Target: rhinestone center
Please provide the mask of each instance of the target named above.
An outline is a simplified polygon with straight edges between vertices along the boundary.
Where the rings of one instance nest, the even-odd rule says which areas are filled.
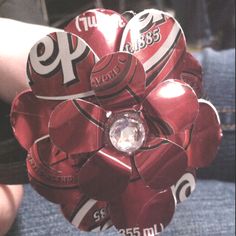
[[[135,113],[125,113],[121,116],[120,114],[118,117],[113,117],[113,121],[110,127],[109,133],[109,137],[112,145],[119,151],[131,154],[140,148],[145,140],[146,134],[144,125],[139,115]]]

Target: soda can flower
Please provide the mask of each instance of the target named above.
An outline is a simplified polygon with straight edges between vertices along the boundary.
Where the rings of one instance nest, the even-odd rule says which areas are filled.
[[[19,142],[28,152],[27,165],[30,182],[35,189],[48,200],[61,205],[62,212],[69,221],[78,228],[85,231],[97,231],[104,230],[114,225],[121,235],[157,235],[168,225],[172,218],[177,204],[186,199],[195,188],[196,182],[195,169],[209,165],[214,160],[222,135],[219,118],[216,110],[210,102],[203,99],[202,78],[201,67],[196,60],[186,49],[185,37],[179,24],[172,16],[159,10],[149,9],[136,14],[128,21],[124,16],[110,10],[96,9],[86,11],[71,21],[63,32],[54,32],[39,40],[30,50],[27,65],[27,75],[31,89],[22,93],[16,97],[12,105],[11,120],[15,135]]]

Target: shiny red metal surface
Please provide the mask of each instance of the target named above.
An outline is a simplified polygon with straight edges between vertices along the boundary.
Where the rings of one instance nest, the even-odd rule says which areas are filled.
[[[161,138],[152,138],[147,144],[141,148],[140,152],[135,155],[135,160],[136,166],[141,176],[146,184],[152,188],[162,190],[174,184],[181,176],[187,168],[187,155],[185,151],[179,146],[165,139]]]
[[[122,193],[128,185],[132,170],[129,158],[128,156],[125,156],[121,153],[112,149],[104,148],[100,150],[91,158],[84,164],[79,172],[80,190],[85,194],[91,198],[99,200],[110,200],[115,197]]]
[[[188,165],[196,168],[209,166],[215,158],[222,138],[222,130],[221,130],[219,117],[216,110],[211,103],[205,100],[201,99],[199,102],[199,114],[194,125],[192,135],[191,142],[187,150],[188,158]]]
[[[98,59],[86,42],[80,38],[72,34],[64,32],[56,32],[48,35],[38,41],[31,49],[28,57],[27,66],[27,73],[30,85],[35,95],[40,98],[58,100],[63,100],[77,96],[79,98],[88,97],[93,95],[90,84],[89,77],[92,69],[95,63]]]
[[[70,100],[60,103],[55,109],[52,113],[50,118],[49,125],[49,132],[52,142],[60,149],[70,154],[86,153],[95,151],[99,149],[103,146],[103,141],[104,123],[106,119],[106,112],[101,108],[91,103],[85,101],[85,100],[78,99],[76,100]]]
[[[73,159],[69,158],[68,154],[64,153],[57,149],[51,142],[50,138],[47,136],[38,140],[31,148],[28,155],[27,160],[27,166],[28,172],[32,186],[43,196],[48,200],[57,203],[65,203],[71,200],[80,196],[81,194],[79,191],[79,183],[78,172],[79,168],[75,167]]]
[[[32,91],[28,90],[23,92],[16,97],[12,103],[11,112],[11,124],[13,128],[15,136],[23,148],[27,150],[33,145],[34,141],[43,136],[48,134],[48,123],[50,115],[52,111],[56,106],[60,102],[56,101],[47,101],[36,98],[32,92]]]
[[[196,170],[193,168],[187,168],[185,172],[171,188],[172,191],[174,196],[175,196],[177,203],[180,203],[186,200],[192,193],[195,190],[196,186]]]
[[[120,43],[124,27],[126,26],[127,20],[122,16],[116,12],[106,9],[93,9],[84,12],[71,21],[65,29],[67,31],[73,33],[77,35],[87,42],[88,44],[93,50],[100,58],[108,54],[119,50]]]
[[[185,129],[185,130],[180,132],[176,134],[170,135],[168,136],[168,140],[169,140],[175,143],[185,149],[188,147],[191,141],[191,135],[192,133],[193,125],[189,128]]]
[[[147,96],[144,102],[144,109],[150,114],[153,119],[157,118],[163,121],[168,124],[171,133],[177,133],[187,128],[190,128],[193,123],[194,123],[198,113],[199,107],[198,101],[195,93],[191,87],[185,83],[180,81],[174,80],[168,80],[163,82],[153,89],[151,93]]]
[[[95,94],[99,101],[105,109],[110,110],[114,110],[120,108],[130,108],[140,102],[144,94],[145,90],[145,73],[142,65],[138,59],[129,53],[119,52],[110,54],[102,58],[94,67],[91,74],[91,84],[92,88],[95,92]]]
[[[175,209],[175,202],[174,198],[170,189],[165,190],[161,192],[158,192],[146,186],[142,180],[138,180],[140,181],[131,182],[123,193],[115,199],[110,202],[109,207],[111,219],[115,226],[122,235],[130,235],[131,233],[143,236],[146,235],[157,235],[157,233],[162,231],[166,225],[170,222],[173,216]]]
[[[62,212],[69,221],[80,230],[97,232],[110,228],[113,222],[121,235],[156,236],[170,223],[175,210],[175,204],[184,201],[194,191],[196,183],[195,168],[205,167],[213,161],[222,137],[222,132],[218,115],[213,105],[202,99],[202,69],[197,61],[186,49],[185,37],[181,28],[174,18],[167,13],[154,9],[145,10],[133,16],[128,22],[124,17],[114,11],[103,9],[93,9],[83,13],[70,22],[65,29],[68,32],[54,32],[39,40],[31,49],[27,63],[27,75],[32,91],[26,91],[16,97],[12,104],[11,121],[15,135],[23,147],[28,150],[27,165],[30,182],[37,192],[50,201],[61,204]]]
[[[134,54],[142,63],[147,74],[146,84],[147,88],[146,94],[148,94],[157,84],[166,79],[168,79],[171,74],[180,62],[186,51],[186,44],[183,32],[180,26],[173,17],[166,13],[155,9],[148,9],[136,14],[128,23],[124,30],[121,42],[120,49]]]
[[[188,51],[185,55],[185,57],[183,60],[183,66],[182,71],[180,76],[181,80],[185,82],[191,86],[195,92],[198,98],[201,98],[203,94],[202,74],[203,74],[201,65],[199,63]]]
[[[75,200],[69,202],[63,205],[61,205],[61,208],[62,212],[67,220],[73,225],[82,231],[90,232],[88,231],[97,232],[103,231],[109,228],[113,225],[111,221],[107,207],[107,202],[94,200],[89,198],[84,195],[81,195],[81,197]]]

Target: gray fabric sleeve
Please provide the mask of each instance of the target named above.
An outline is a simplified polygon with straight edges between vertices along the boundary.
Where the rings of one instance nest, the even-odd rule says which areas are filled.
[[[29,23],[33,23],[37,24],[46,25],[47,23],[47,19],[42,7],[41,0],[0,0],[0,17],[9,18]]]

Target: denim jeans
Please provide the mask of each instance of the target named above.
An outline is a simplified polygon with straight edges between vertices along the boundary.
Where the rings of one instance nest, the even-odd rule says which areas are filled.
[[[205,93],[206,98],[212,102],[216,107],[219,113],[221,121],[224,136],[218,153],[216,159],[212,165],[208,168],[202,169],[199,170],[199,176],[205,178],[211,178],[231,181],[235,181],[235,49],[232,49],[220,51],[215,51],[207,47],[202,53],[196,55],[203,67],[203,77]]]
[[[234,183],[225,182],[213,180],[199,180],[195,191],[188,200],[177,206],[176,211],[171,223],[167,227],[161,235],[166,236],[235,236],[235,202],[234,198],[235,192],[235,188]],[[99,233],[89,233],[81,232],[73,227],[69,222],[65,220],[58,206],[47,201],[40,196],[27,184],[25,187],[25,195],[23,203],[20,209],[15,223],[7,236],[55,236],[53,235],[62,236],[118,236],[117,231],[113,228],[107,231]]]

